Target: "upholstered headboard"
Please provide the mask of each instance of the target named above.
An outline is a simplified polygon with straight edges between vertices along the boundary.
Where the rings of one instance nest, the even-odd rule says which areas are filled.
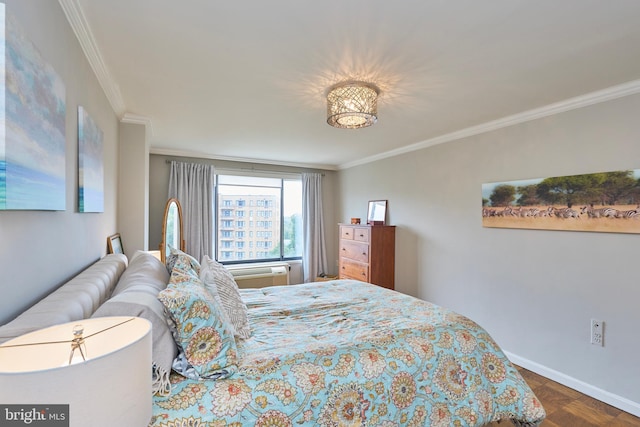
[[[127,267],[128,261],[126,256],[121,254],[109,254],[99,260],[7,324],[0,327],[0,343],[32,331],[54,325],[78,320],[90,317],[97,309],[103,303],[110,297],[120,277]]]

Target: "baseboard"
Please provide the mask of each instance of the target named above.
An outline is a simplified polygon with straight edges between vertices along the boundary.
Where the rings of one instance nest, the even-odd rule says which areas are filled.
[[[505,355],[514,363],[528,370],[578,391],[584,394],[606,403],[619,409],[634,415],[640,417],[640,403],[635,402],[604,390],[539,364],[506,351],[504,351]]]

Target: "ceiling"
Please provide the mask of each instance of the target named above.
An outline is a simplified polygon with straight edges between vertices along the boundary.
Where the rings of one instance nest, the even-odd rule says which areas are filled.
[[[59,0],[118,116],[151,124],[151,152],[339,169],[417,147],[445,141],[498,124],[530,117],[556,103],[621,85],[625,91],[640,92],[640,0],[400,0],[327,0],[311,2],[296,0],[244,1],[176,0]],[[326,124],[326,88],[345,80],[361,80],[374,83],[381,89],[377,125],[357,130],[336,129]]]

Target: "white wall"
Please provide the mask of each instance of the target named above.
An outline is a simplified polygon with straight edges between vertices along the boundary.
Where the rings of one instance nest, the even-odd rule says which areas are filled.
[[[119,184],[118,199],[118,224],[124,250],[126,255],[131,258],[136,250],[149,250],[148,243],[149,228],[148,224],[149,212],[149,145],[146,126],[141,124],[125,123],[119,123],[119,159],[118,180]],[[156,250],[156,246],[150,249]]]
[[[346,221],[353,216],[362,216],[363,208],[369,199],[389,199],[389,222],[398,226],[396,248],[396,289],[453,309],[475,320],[487,329],[502,347],[524,364],[544,373],[553,374],[573,386],[584,381],[587,390],[600,397],[612,392],[617,404],[628,403],[623,409],[640,413],[640,374],[638,329],[640,325],[640,280],[638,274],[640,235],[483,228],[481,222],[481,184],[491,182],[640,168],[640,95],[634,95],[475,136],[341,171],[339,178],[340,219]],[[589,326],[591,317],[606,321],[604,348],[589,343]]]
[[[42,56],[60,75],[66,86],[66,210],[59,212],[27,211],[0,211],[0,293],[0,324],[8,321],[91,263],[106,254],[106,237],[116,232],[117,160],[118,121],[80,47],[57,1],[45,0],[6,0],[6,13],[14,16],[26,35],[37,48]],[[77,151],[77,105],[82,105],[104,133],[104,190],[105,194],[104,213],[77,213],[78,162]]]

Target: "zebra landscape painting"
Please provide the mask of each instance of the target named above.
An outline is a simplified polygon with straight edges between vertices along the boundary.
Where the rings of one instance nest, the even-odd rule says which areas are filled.
[[[628,233],[640,233],[640,169],[619,171],[492,183],[482,184],[482,223],[484,227],[559,230]]]

